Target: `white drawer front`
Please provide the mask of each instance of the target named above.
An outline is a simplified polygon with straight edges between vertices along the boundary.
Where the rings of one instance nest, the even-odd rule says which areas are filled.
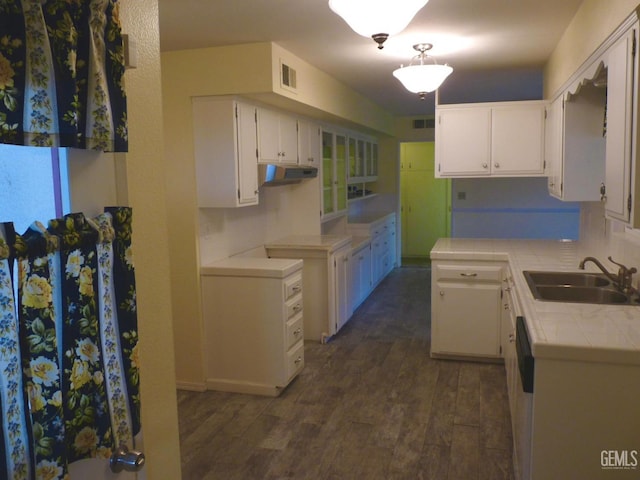
[[[301,274],[291,276],[293,277],[289,279],[285,280],[285,301],[296,295],[302,292],[302,278]]]
[[[452,265],[445,265],[437,265],[437,280],[477,281],[483,281],[500,282],[502,278],[502,267],[495,265],[478,266]]]
[[[287,355],[287,365],[288,379],[290,379],[299,372],[301,371],[304,366],[304,342],[300,341],[297,345],[290,349]]]
[[[301,313],[303,308],[303,303],[302,294],[297,296],[290,299],[286,302],[287,319],[288,319],[299,313]]]
[[[299,315],[288,320],[286,326],[286,336],[287,340],[286,347],[288,349],[294,345],[294,344],[303,339],[304,335],[303,326],[303,315],[300,313]]]

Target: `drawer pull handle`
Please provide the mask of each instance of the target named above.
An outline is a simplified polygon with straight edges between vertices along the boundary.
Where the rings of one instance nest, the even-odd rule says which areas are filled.
[[[295,293],[297,293],[301,291],[301,287],[299,285],[295,285],[292,287],[292,291]]]
[[[302,361],[302,357],[300,356],[293,362],[297,365],[301,363]]]
[[[293,333],[293,335],[297,337],[298,336],[302,333],[302,329],[300,328],[296,329]]]
[[[478,274],[476,273],[461,273],[459,274],[463,277],[477,277]]]
[[[515,335],[512,333],[510,333],[508,337],[510,343],[513,343],[515,340]]]
[[[300,304],[297,304],[293,306],[293,308],[294,312],[298,312],[299,311],[303,308],[302,307]]]

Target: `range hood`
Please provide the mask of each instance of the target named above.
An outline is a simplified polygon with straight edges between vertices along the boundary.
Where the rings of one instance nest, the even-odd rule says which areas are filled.
[[[318,170],[316,167],[292,165],[268,164],[259,164],[259,173],[260,185],[269,186],[283,185],[301,182],[303,180],[317,177]]]

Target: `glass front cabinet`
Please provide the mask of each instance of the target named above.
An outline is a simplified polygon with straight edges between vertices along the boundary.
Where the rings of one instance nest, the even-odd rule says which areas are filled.
[[[329,218],[346,212],[347,208],[347,164],[350,160],[348,154],[347,136],[343,134],[327,131],[323,131],[322,136],[322,149],[323,153],[322,170],[322,215],[323,219]]]

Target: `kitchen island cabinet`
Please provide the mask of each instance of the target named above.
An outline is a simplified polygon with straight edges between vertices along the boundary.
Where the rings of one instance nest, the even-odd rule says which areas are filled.
[[[500,318],[503,266],[498,264],[475,262],[436,261],[432,263],[431,357],[470,356],[481,358],[500,358]]]
[[[276,396],[291,382],[304,366],[304,346],[302,260],[274,260],[263,258],[233,257],[201,267],[201,282],[203,309],[206,385],[207,389]]]
[[[640,465],[633,463],[640,443],[640,419],[637,408],[640,392],[640,307],[635,305],[602,305],[543,301],[534,299],[523,275],[524,270],[577,271],[580,260],[595,253],[581,242],[537,240],[447,239],[439,239],[431,253],[432,260],[438,262],[503,262],[508,264],[507,287],[512,297],[509,307],[514,314],[500,316],[502,321],[511,323],[513,318],[521,317],[529,338],[534,366],[533,371],[532,394],[525,391],[511,339],[514,332],[513,324],[501,326],[514,440],[514,469],[517,480],[564,480],[568,478],[585,478],[596,480],[637,478]]]
[[[349,260],[351,248],[351,235],[312,235],[308,236],[293,235],[264,244],[269,258],[302,259],[304,263],[303,270],[304,306],[304,339],[315,340],[324,343],[339,331],[348,320],[350,315],[349,284]]]

